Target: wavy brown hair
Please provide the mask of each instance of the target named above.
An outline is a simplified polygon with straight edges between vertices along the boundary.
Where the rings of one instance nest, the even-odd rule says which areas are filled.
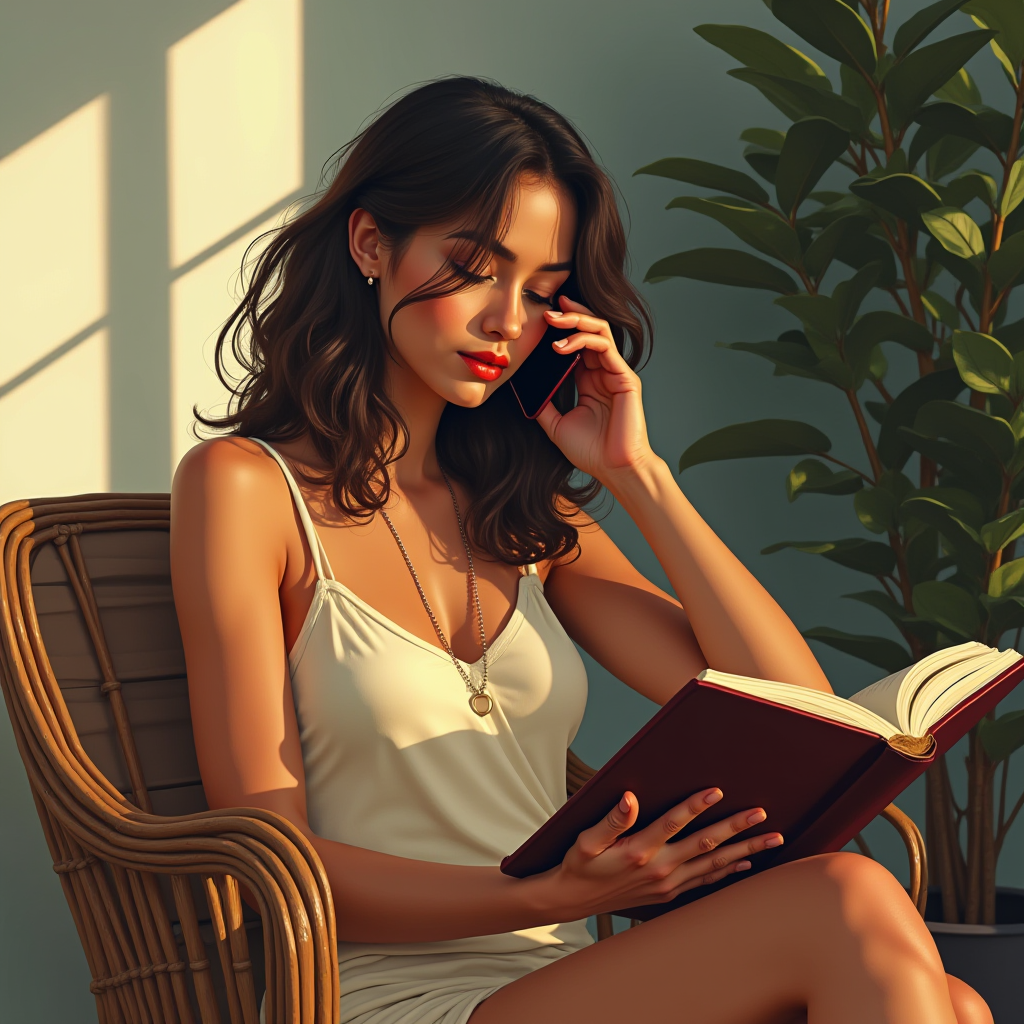
[[[573,266],[583,301],[611,325],[617,346],[634,369],[644,357],[651,335],[650,313],[625,274],[626,241],[611,182],[571,124],[545,103],[478,78],[450,77],[428,83],[393,103],[327,164],[333,176],[300,214],[275,232],[253,263],[245,296],[217,338],[217,374],[233,395],[227,416],[195,416],[202,424],[242,436],[285,441],[307,435],[329,470],[306,481],[329,486],[336,505],[351,521],[371,517],[390,497],[388,466],[406,451],[407,428],[385,389],[391,322],[398,310],[412,303],[454,293],[468,284],[447,265],[396,304],[386,326],[382,325],[376,290],[369,288],[349,252],[348,220],[357,207],[370,212],[395,266],[419,228],[456,223],[487,239],[500,239],[509,224],[515,186],[523,175],[557,183],[573,198],[578,216]],[[477,409],[447,405],[436,433],[436,453],[441,466],[471,491],[465,522],[472,544],[498,560],[518,565],[571,553],[578,548],[577,529],[565,515],[569,504],[584,505],[600,493],[597,480],[574,481],[574,468],[536,423],[523,417],[508,386],[501,386]],[[245,372],[240,380],[230,381],[223,350],[227,343]],[[576,401],[571,377],[553,400],[563,413]],[[485,259],[484,249],[470,255],[470,270]]]

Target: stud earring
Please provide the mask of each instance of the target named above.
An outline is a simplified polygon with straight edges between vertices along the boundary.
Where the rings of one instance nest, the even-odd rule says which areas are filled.
[[[374,283],[374,279],[372,275],[367,276],[367,284],[372,287]]]

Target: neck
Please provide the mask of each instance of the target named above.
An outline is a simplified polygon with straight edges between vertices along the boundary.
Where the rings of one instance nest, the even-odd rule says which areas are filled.
[[[407,449],[404,455],[389,466],[392,481],[401,492],[409,493],[434,486],[442,479],[435,449],[437,428],[446,404],[445,400],[430,388],[409,368],[402,363],[391,361],[388,368],[387,392],[405,422],[407,433]]]

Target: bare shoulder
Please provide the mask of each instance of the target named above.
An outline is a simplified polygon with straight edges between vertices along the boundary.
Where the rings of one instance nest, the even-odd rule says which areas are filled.
[[[588,552],[610,545],[615,548],[614,543],[601,526],[591,515],[575,504],[563,498],[558,498],[558,508],[560,513],[578,532],[578,550],[574,550],[554,558],[541,560],[537,563],[538,573],[542,581],[546,581],[550,573],[556,569],[575,563]]]
[[[250,519],[253,515],[264,524],[268,515],[277,515],[283,523],[290,522],[290,497],[286,481],[272,456],[258,444],[247,438],[231,436],[206,440],[191,448],[180,461],[174,475],[171,492],[172,521],[191,508],[205,516],[222,514],[236,522]]]
[[[211,544],[247,545],[250,551],[273,552],[273,560],[279,563],[284,556],[285,537],[292,523],[291,502],[286,481],[274,460],[259,444],[246,438],[230,436],[205,440],[185,454],[175,471],[171,495],[171,522],[172,544],[205,538]]]

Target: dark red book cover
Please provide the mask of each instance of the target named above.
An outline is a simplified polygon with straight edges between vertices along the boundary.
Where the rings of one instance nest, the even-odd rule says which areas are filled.
[[[778,831],[787,839],[784,846],[754,855],[751,870],[687,892],[672,902],[622,910],[624,915],[646,919],[695,900],[764,869],[800,857],[839,849],[930,765],[936,756],[949,749],[1024,678],[1024,659],[1001,674],[944,717],[931,731],[935,744],[926,757],[911,756],[896,749],[877,734],[697,679],[690,680],[557,812],[500,865],[504,873],[521,878],[558,866],[580,833],[600,821],[629,789],[636,795],[640,808],[636,832],[696,791],[717,785],[724,798],[680,832],[679,839],[751,806],[765,808],[767,820],[741,834],[739,842],[761,833]]]

